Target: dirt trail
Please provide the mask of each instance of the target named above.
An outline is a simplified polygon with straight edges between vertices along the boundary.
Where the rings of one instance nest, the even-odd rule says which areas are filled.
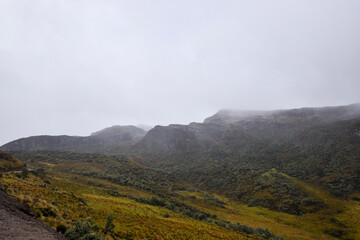
[[[52,229],[41,222],[36,220],[34,216],[29,207],[23,204],[19,203],[14,199],[10,197],[2,191],[0,189],[0,239],[3,240],[64,240],[66,239]]]

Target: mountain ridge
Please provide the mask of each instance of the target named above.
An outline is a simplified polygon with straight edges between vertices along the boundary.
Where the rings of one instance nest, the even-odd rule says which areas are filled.
[[[354,104],[346,106],[322,108],[305,108],[267,114],[266,117],[256,115],[244,119],[242,115],[236,119],[230,117],[230,121],[215,119],[215,123],[208,119],[205,123],[195,123],[188,125],[172,125],[165,127],[155,127],[140,141],[133,148],[133,153],[138,155],[144,159],[143,164],[164,170],[210,191],[218,191],[232,197],[248,202],[258,194],[251,189],[262,188],[271,188],[264,181],[262,174],[274,168],[288,175],[319,186],[326,189],[336,196],[346,197],[355,191],[359,191],[360,179],[360,104]],[[268,199],[262,197],[254,201],[261,206],[273,206],[277,208],[296,213],[301,206],[301,200],[294,196],[287,200],[292,207],[283,208],[282,203],[274,201],[270,204]],[[276,192],[289,191],[296,186],[283,189],[280,183],[277,190],[272,192],[268,197],[277,199]],[[274,182],[281,182],[280,178]],[[276,180],[280,175],[275,175]]]
[[[5,150],[59,150],[66,151],[102,153],[111,153],[125,149],[142,138],[146,133],[146,131],[140,128],[133,126],[120,126],[116,125],[93,133],[91,135],[83,137],[81,136],[71,136],[63,135],[55,136],[47,135],[33,136],[25,138],[21,138],[10,142],[0,147],[0,149]]]
[[[248,210],[258,212],[260,208],[275,214],[285,214],[286,219],[302,219],[311,222],[313,229],[321,229],[320,233],[340,239],[358,239],[358,233],[351,228],[358,229],[356,223],[346,216],[352,212],[360,198],[360,104],[354,104],[345,106],[318,108],[306,108],[266,112],[244,112],[240,115],[221,111],[208,118],[202,123],[191,123],[187,125],[173,124],[166,126],[156,126],[148,131],[141,139],[125,147],[114,145],[113,149],[108,148],[106,153],[122,153],[114,155],[93,153],[105,150],[101,145],[109,141],[121,141],[121,134],[115,132],[122,127],[114,126],[94,133],[89,138],[101,138],[103,142],[99,145],[91,146],[92,153],[73,153],[67,149],[57,152],[61,143],[61,138],[42,136],[49,144],[53,144],[56,151],[13,151],[9,153],[34,166],[43,166],[56,175],[60,170],[65,174],[75,174],[74,179],[82,176],[87,184],[92,182],[84,179],[92,177],[109,181],[116,184],[137,188],[157,196],[147,199],[131,196],[131,200],[163,206],[176,210],[165,203],[180,204],[169,199],[182,196],[184,190],[192,195],[188,198],[183,198],[189,203],[197,200],[200,191],[209,192],[246,206]],[[226,201],[207,197],[207,201],[224,210],[228,208]],[[190,216],[196,217],[203,216],[204,212],[198,212],[193,216],[194,209],[184,211]],[[225,223],[217,219],[212,219],[214,223],[220,226],[232,226],[231,222]],[[116,192],[105,190],[113,197],[130,197]],[[319,222],[324,220],[324,226],[314,226]],[[77,145],[76,151],[79,151],[81,145]],[[80,141],[84,138],[80,137],[76,141]],[[222,210],[215,212],[220,215]]]
[[[315,107],[307,107],[290,109],[268,110],[250,110],[246,111],[244,110],[224,109],[220,110],[215,114],[205,119],[203,123],[233,123],[239,121],[259,119],[266,119],[270,117],[275,118],[275,119],[285,115],[290,116],[296,116],[300,117],[306,114],[314,117],[325,116],[336,120],[353,118],[360,116],[360,103],[355,103],[353,104],[337,106]]]

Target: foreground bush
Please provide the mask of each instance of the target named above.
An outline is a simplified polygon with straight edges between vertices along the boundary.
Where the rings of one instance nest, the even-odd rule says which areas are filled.
[[[65,233],[65,237],[70,240],[103,240],[103,238],[96,233],[99,231],[99,227],[95,224],[96,225],[90,225],[92,224],[88,221],[84,221],[80,222],[76,222],[74,226]]]

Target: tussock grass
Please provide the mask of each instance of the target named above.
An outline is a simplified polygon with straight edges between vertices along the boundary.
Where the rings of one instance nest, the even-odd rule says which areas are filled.
[[[164,208],[140,203],[123,197],[115,197],[108,194],[108,189],[115,189],[123,194],[129,194],[140,195],[145,197],[151,196],[150,194],[130,187],[119,186],[107,181],[86,177],[60,173],[55,174],[48,174],[47,180],[51,184],[44,184],[44,180],[31,174],[27,179],[18,178],[12,174],[7,174],[3,176],[1,180],[9,194],[30,205],[33,211],[38,215],[38,219],[50,225],[54,229],[61,224],[69,228],[76,221],[83,219],[90,219],[95,222],[101,227],[105,225],[107,216],[113,215],[115,227],[114,232],[116,236],[127,239],[242,239],[262,239],[254,235],[248,235],[229,230],[218,226],[201,221],[195,220]],[[44,216],[45,209],[50,209],[55,215],[51,215]],[[109,235],[107,239],[112,239]]]
[[[114,236],[118,238],[133,239],[263,239],[255,235],[248,235],[214,224],[215,220],[210,222],[197,220],[175,211],[163,207],[137,201],[123,196],[133,196],[139,198],[150,199],[155,196],[162,199],[169,203],[171,199],[184,203],[206,213],[217,216],[217,220],[222,220],[234,223],[238,222],[251,227],[255,229],[259,227],[268,229],[275,234],[291,240],[330,239],[339,239],[335,235],[341,233],[341,239],[359,239],[360,220],[359,201],[360,194],[355,194],[346,199],[335,197],[328,192],[320,188],[272,169],[263,175],[280,174],[314,198],[322,200],[327,204],[325,208],[313,213],[304,214],[300,216],[274,211],[260,207],[249,207],[245,204],[214,193],[191,189],[174,190],[162,188],[160,192],[156,193],[132,186],[120,185],[113,182],[95,177],[72,173],[68,170],[75,167],[79,169],[88,167],[94,171],[98,169],[106,170],[99,162],[89,163],[76,163],[67,165],[63,163],[47,163],[43,161],[38,165],[46,168],[46,176],[35,176],[31,171],[27,178],[21,178],[13,174],[4,174],[0,180],[8,194],[29,205],[37,215],[39,219],[54,228],[62,224],[69,229],[77,220],[89,219],[103,228],[109,215],[114,216]]]

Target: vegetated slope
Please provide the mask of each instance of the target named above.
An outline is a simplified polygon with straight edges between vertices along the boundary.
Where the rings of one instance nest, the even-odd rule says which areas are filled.
[[[18,202],[14,199],[10,197],[1,190],[0,191],[0,239],[16,239],[20,240],[35,239],[60,240],[64,240],[66,239],[49,227],[41,222],[34,219],[35,214],[31,212],[30,208],[26,205],[22,204]]]
[[[72,136],[36,136],[15,140],[0,147],[0,149],[7,151],[18,150],[47,150],[70,151],[82,152],[101,153],[119,153],[123,151],[133,144],[139,141],[146,133],[146,131],[140,128],[133,126],[113,126],[91,134],[92,135],[86,137]]]
[[[5,172],[9,171],[20,170],[26,167],[26,165],[20,160],[16,158],[5,152],[1,151],[0,152],[0,172]]]
[[[180,191],[185,181],[194,187],[214,193],[225,195],[232,201],[237,199],[251,207],[259,206],[280,212],[269,212],[268,217],[289,213],[293,216],[284,215],[276,220],[303,229],[305,225],[312,233],[346,239],[360,239],[358,231],[360,226],[355,222],[359,188],[360,166],[360,104],[339,107],[321,108],[314,109],[310,108],[280,111],[243,113],[221,112],[201,123],[194,123],[187,125],[171,125],[167,127],[158,126],[148,132],[144,138],[132,147],[132,158],[123,156],[114,157],[92,154],[80,156],[74,153],[61,153],[59,157],[53,156],[51,152],[36,153],[26,160],[34,164],[44,164],[50,168],[55,165],[57,171],[88,178],[104,179],[116,184],[150,193],[158,199],[140,199],[135,195],[124,194],[120,196],[144,203],[161,204],[163,208],[182,211],[196,218],[203,218],[215,222],[208,214],[213,206],[208,205],[198,212],[181,204],[171,202],[173,191]],[[26,159],[26,152],[16,152],[15,156]],[[239,216],[225,217],[220,219],[231,222]],[[231,223],[216,221],[216,224],[234,227]],[[299,226],[297,221],[304,223]],[[151,167],[147,168],[137,163]]]
[[[262,181],[272,186],[280,185],[283,190],[290,186],[296,186],[295,190],[290,189],[290,194],[298,194],[298,190],[305,192],[309,196],[303,199],[304,208],[309,210],[309,214],[296,215],[273,211],[247,204],[210,192],[200,190],[188,184],[183,185],[182,181],[160,171],[149,169],[137,163],[138,159],[134,159],[126,156],[110,156],[106,155],[47,151],[14,151],[13,154],[26,162],[32,170],[26,175],[16,172],[3,175],[0,179],[7,193],[30,206],[38,218],[54,228],[62,226],[69,229],[78,220],[88,219],[103,229],[108,215],[113,215],[115,227],[112,233],[107,235],[108,239],[230,239],[262,239],[266,238],[281,239],[273,234],[294,240],[317,239],[329,240],[335,238],[359,240],[360,234],[356,231],[360,228],[358,206],[359,194],[351,197],[355,200],[348,200],[335,197],[322,189],[272,169],[261,174]],[[278,197],[287,195],[272,188],[263,188],[260,184],[254,191],[255,197],[262,197],[261,194],[271,193]],[[313,211],[311,210],[321,202],[327,206]]]
[[[138,164],[131,158],[124,156],[110,156],[99,154],[92,154],[46,151],[17,151],[12,153],[24,160],[34,169],[25,178],[21,173],[3,175],[2,180],[8,193],[29,204],[40,219],[55,228],[61,225],[68,229],[75,221],[88,218],[104,227],[107,216],[113,214],[116,227],[107,239],[141,239],[145,238],[158,239],[283,239],[263,228],[252,227],[217,217],[215,213],[207,213],[208,209],[203,207],[203,203],[210,208],[224,209],[223,202],[212,195],[207,195],[206,199],[194,199],[179,193],[179,191],[199,192],[187,186],[182,186],[165,173],[149,169]],[[42,166],[45,170],[35,170]]]
[[[48,151],[11,151],[10,153],[35,167],[47,167],[47,164],[54,165],[61,172],[98,178],[108,180],[114,183],[125,186],[131,186],[149,191],[159,195],[168,191],[168,189],[183,189],[178,184],[177,180],[170,177],[166,172],[150,169],[138,163],[131,157],[124,155],[111,155],[82,153],[70,152]]]
[[[282,175],[272,173],[270,181],[264,173],[275,167],[278,171],[316,185],[323,187],[335,195],[345,197],[354,192],[359,191],[360,181],[360,104],[346,106],[319,108],[309,108],[263,112],[240,112],[222,111],[200,123],[194,123],[187,125],[171,125],[167,127],[156,126],[133,148],[133,152],[143,158],[143,164],[168,171],[180,178],[186,179],[200,187],[209,190],[216,191],[249,203],[295,214],[300,214],[320,210],[325,204],[315,199],[309,199],[309,194],[291,181],[285,181]],[[308,208],[309,203],[314,208]]]

